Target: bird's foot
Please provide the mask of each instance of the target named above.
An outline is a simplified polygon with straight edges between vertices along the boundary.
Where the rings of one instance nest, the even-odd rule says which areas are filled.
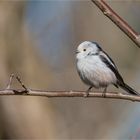
[[[103,99],[104,98],[106,97],[106,93],[104,91],[102,94]]]
[[[89,96],[89,91],[86,91],[84,94],[84,96],[85,98]]]
[[[106,95],[107,87],[105,87],[104,91],[103,89],[102,97],[104,97],[105,99]]]
[[[90,86],[86,92],[85,91],[84,97],[88,97],[89,95],[89,93],[92,88],[92,86]]]

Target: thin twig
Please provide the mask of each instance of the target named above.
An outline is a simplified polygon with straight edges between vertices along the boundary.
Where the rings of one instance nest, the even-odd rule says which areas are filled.
[[[28,90],[24,84],[21,80],[22,79],[18,76],[16,76],[16,78],[21,85],[25,90],[25,91],[29,91]]]
[[[11,74],[9,80],[8,84],[7,85],[6,89],[10,89],[11,87],[12,81],[14,77],[14,74]]]
[[[91,0],[104,14],[106,16],[120,28],[139,48],[140,46],[140,34],[138,33],[133,29],[132,28],[129,24],[128,26],[128,23],[123,19],[115,12],[114,12],[110,6],[103,0]]]

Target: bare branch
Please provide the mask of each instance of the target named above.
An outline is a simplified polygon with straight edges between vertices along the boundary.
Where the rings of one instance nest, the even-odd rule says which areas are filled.
[[[128,23],[121,18],[118,14],[114,12],[108,4],[103,0],[91,0],[104,14],[106,16],[120,28],[139,48],[140,46],[140,35],[133,29],[132,28],[132,27],[128,25]]]
[[[140,96],[129,95],[125,93],[123,94],[124,93],[110,92],[106,93],[102,92],[104,93],[96,92],[90,92],[88,96],[85,97],[86,92],[84,91],[52,91],[34,90],[26,88],[26,87],[21,80],[19,76],[16,76],[16,78],[23,88],[24,89],[11,89],[10,86],[11,88],[11,83],[14,76],[14,74],[13,74],[10,76],[9,83],[6,89],[2,90],[0,90],[0,96],[18,95],[25,96],[33,96],[50,97],[77,97],[92,98],[90,97],[95,98],[105,98],[120,99],[133,101],[137,101],[140,102]]]
[[[7,89],[9,90],[5,89],[7,90],[0,90],[0,96],[7,95],[5,96],[10,95],[14,95],[29,96],[33,96],[50,97],[84,97],[85,99],[85,93],[84,91],[50,91],[34,90],[29,89],[27,94],[25,90],[19,90]],[[103,93],[95,92],[90,92],[88,97],[86,97],[87,98],[97,98],[95,97],[100,98],[105,98],[120,99],[133,101],[137,101],[140,102],[140,96],[129,95],[115,92],[109,92],[104,95],[106,96],[103,96]]]

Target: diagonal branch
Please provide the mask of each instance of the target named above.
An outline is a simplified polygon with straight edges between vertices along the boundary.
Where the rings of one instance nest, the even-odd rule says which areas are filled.
[[[21,80],[22,79],[18,76],[16,76],[17,81],[20,83],[24,90],[24,91],[28,92],[28,89],[27,88]]]
[[[120,28],[139,48],[140,46],[140,34],[139,34],[133,29],[132,28],[129,24],[128,26],[128,23],[121,18],[117,13],[113,11],[109,5],[103,0],[91,0],[104,14],[106,16]]]
[[[10,89],[11,87],[12,81],[14,77],[14,74],[11,74],[9,80],[8,84],[7,85],[6,89]]]

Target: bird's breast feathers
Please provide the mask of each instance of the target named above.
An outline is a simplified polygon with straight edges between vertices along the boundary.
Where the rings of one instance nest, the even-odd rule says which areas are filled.
[[[86,84],[89,84],[89,82],[87,83],[88,82],[83,80],[85,79],[88,79],[90,82],[91,83],[96,87],[105,86],[110,83],[115,83],[116,81],[116,77],[114,73],[102,62],[98,56],[90,56],[84,59],[80,60],[77,61],[77,68],[79,72],[79,74],[82,79]]]

